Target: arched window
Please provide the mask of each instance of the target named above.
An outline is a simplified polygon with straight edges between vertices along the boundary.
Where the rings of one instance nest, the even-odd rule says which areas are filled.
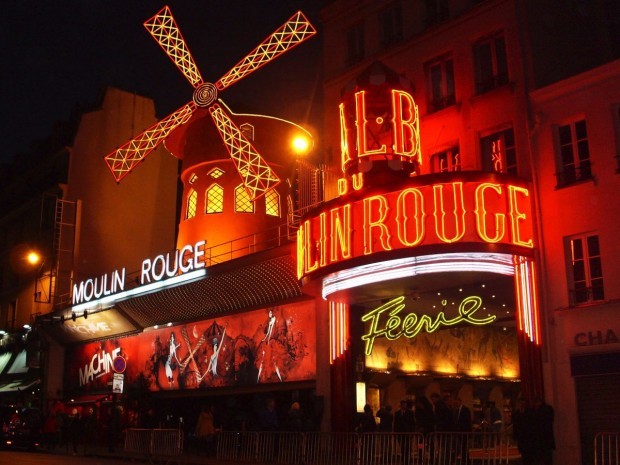
[[[194,189],[190,189],[187,199],[186,210],[186,219],[194,218],[196,216],[197,200],[197,193]]]
[[[249,194],[242,183],[241,185],[237,186],[235,190],[235,212],[254,213],[254,205],[251,199]]]
[[[272,189],[265,194],[265,198],[266,214],[268,215],[280,217],[280,196],[278,192],[274,189]]]
[[[206,196],[205,213],[209,214],[214,213],[220,213],[223,211],[224,193],[224,188],[217,184],[214,184],[208,188],[206,192]]]

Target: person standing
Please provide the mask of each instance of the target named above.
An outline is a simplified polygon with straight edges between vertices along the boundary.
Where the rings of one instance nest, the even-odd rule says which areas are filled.
[[[379,409],[377,413],[377,418],[379,418],[379,422],[378,429],[379,432],[392,432],[393,428],[394,416],[391,405],[387,404]]]
[[[304,424],[301,411],[301,407],[299,402],[295,401],[291,405],[288,411],[287,418],[287,430],[293,432],[302,432]]]
[[[404,465],[408,465],[411,459],[411,443],[412,435],[415,431],[415,414],[406,399],[401,400],[399,410],[394,413],[394,432],[398,434],[398,440],[400,444],[401,458]]]
[[[554,415],[554,411],[552,407],[544,402],[545,401],[538,397],[534,399],[533,411],[534,423],[533,427],[536,432],[536,444],[535,453],[537,461],[542,465],[552,465],[552,454],[555,449],[555,441],[553,429]]]
[[[455,430],[458,432],[472,432],[472,424],[471,411],[467,406],[463,405],[461,397],[456,397],[455,402]]]
[[[521,455],[523,465],[536,465],[536,450],[537,434],[535,430],[535,417],[533,408],[526,404],[525,399],[519,398],[515,409],[512,413],[513,436],[516,441],[519,452]]]
[[[215,452],[215,435],[216,433],[214,416],[212,407],[203,406],[196,424],[195,433],[198,443],[199,453],[201,448],[203,445],[207,456],[213,456]]]
[[[457,454],[460,454],[461,460],[466,462],[468,454],[468,433],[472,431],[472,421],[470,409],[462,403],[462,399],[457,396],[455,399],[455,419],[454,423],[456,432],[461,433],[457,439]]]
[[[438,432],[447,432],[454,431],[453,415],[449,407],[445,401],[441,397],[438,393],[433,393],[431,396],[431,400],[433,404],[435,417],[435,430]]]

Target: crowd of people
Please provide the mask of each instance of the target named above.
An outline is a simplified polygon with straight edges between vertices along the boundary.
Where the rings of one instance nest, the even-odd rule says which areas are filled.
[[[487,401],[479,415],[475,419],[470,408],[465,405],[459,397],[452,398],[451,394],[432,393],[429,400],[426,396],[420,396],[415,399],[404,399],[400,401],[400,408],[393,413],[391,405],[383,405],[375,415],[371,406],[366,404],[363,412],[358,417],[355,430],[360,433],[420,433],[424,436],[432,432],[445,433],[467,433],[472,432],[505,433],[513,438],[522,457],[522,465],[551,465],[555,443],[553,430],[554,414],[553,408],[537,397],[529,404],[519,397],[515,408],[505,414],[491,401]],[[408,458],[409,443],[403,435],[399,442],[402,457]],[[510,425],[505,424],[508,418]]]

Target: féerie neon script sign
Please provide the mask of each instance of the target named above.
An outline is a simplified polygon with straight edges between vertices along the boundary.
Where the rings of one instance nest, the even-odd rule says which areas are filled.
[[[475,313],[482,307],[482,299],[477,296],[468,296],[460,303],[457,316],[451,319],[447,318],[443,310],[434,317],[425,314],[419,316],[415,313],[409,313],[403,319],[399,314],[404,307],[404,296],[400,296],[363,315],[361,320],[370,322],[368,333],[362,336],[362,340],[366,341],[365,354],[370,356],[374,344],[374,340],[378,337],[385,337],[389,340],[395,340],[403,336],[412,339],[422,331],[432,333],[443,327],[452,326],[461,323],[467,323],[478,326],[492,323],[496,319],[496,315],[490,315],[484,318],[476,318]],[[386,311],[389,315],[386,319],[381,317]],[[445,307],[447,303],[444,299],[441,304]]]

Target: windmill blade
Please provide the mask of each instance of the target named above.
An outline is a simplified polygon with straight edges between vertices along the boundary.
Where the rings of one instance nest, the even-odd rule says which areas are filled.
[[[146,130],[116,150],[104,157],[104,158],[116,181],[119,182],[134,169],[136,165],[155,149],[168,135],[172,131],[180,125],[186,123],[190,118],[196,107],[194,103],[190,102]]]
[[[236,168],[242,179],[245,187],[250,195],[252,202],[275,187],[281,181],[275,173],[238,128],[224,112],[218,104],[213,104],[210,108],[211,115],[226,147],[235,164]]]
[[[218,90],[222,90],[274,59],[285,52],[291,49],[316,33],[315,29],[301,11],[299,11],[267,38],[257,47],[238,63],[215,84]]]
[[[203,81],[195,62],[176,23],[168,6],[165,6],[151,18],[144,22],[145,27],[183,74],[194,87],[198,87]]]

